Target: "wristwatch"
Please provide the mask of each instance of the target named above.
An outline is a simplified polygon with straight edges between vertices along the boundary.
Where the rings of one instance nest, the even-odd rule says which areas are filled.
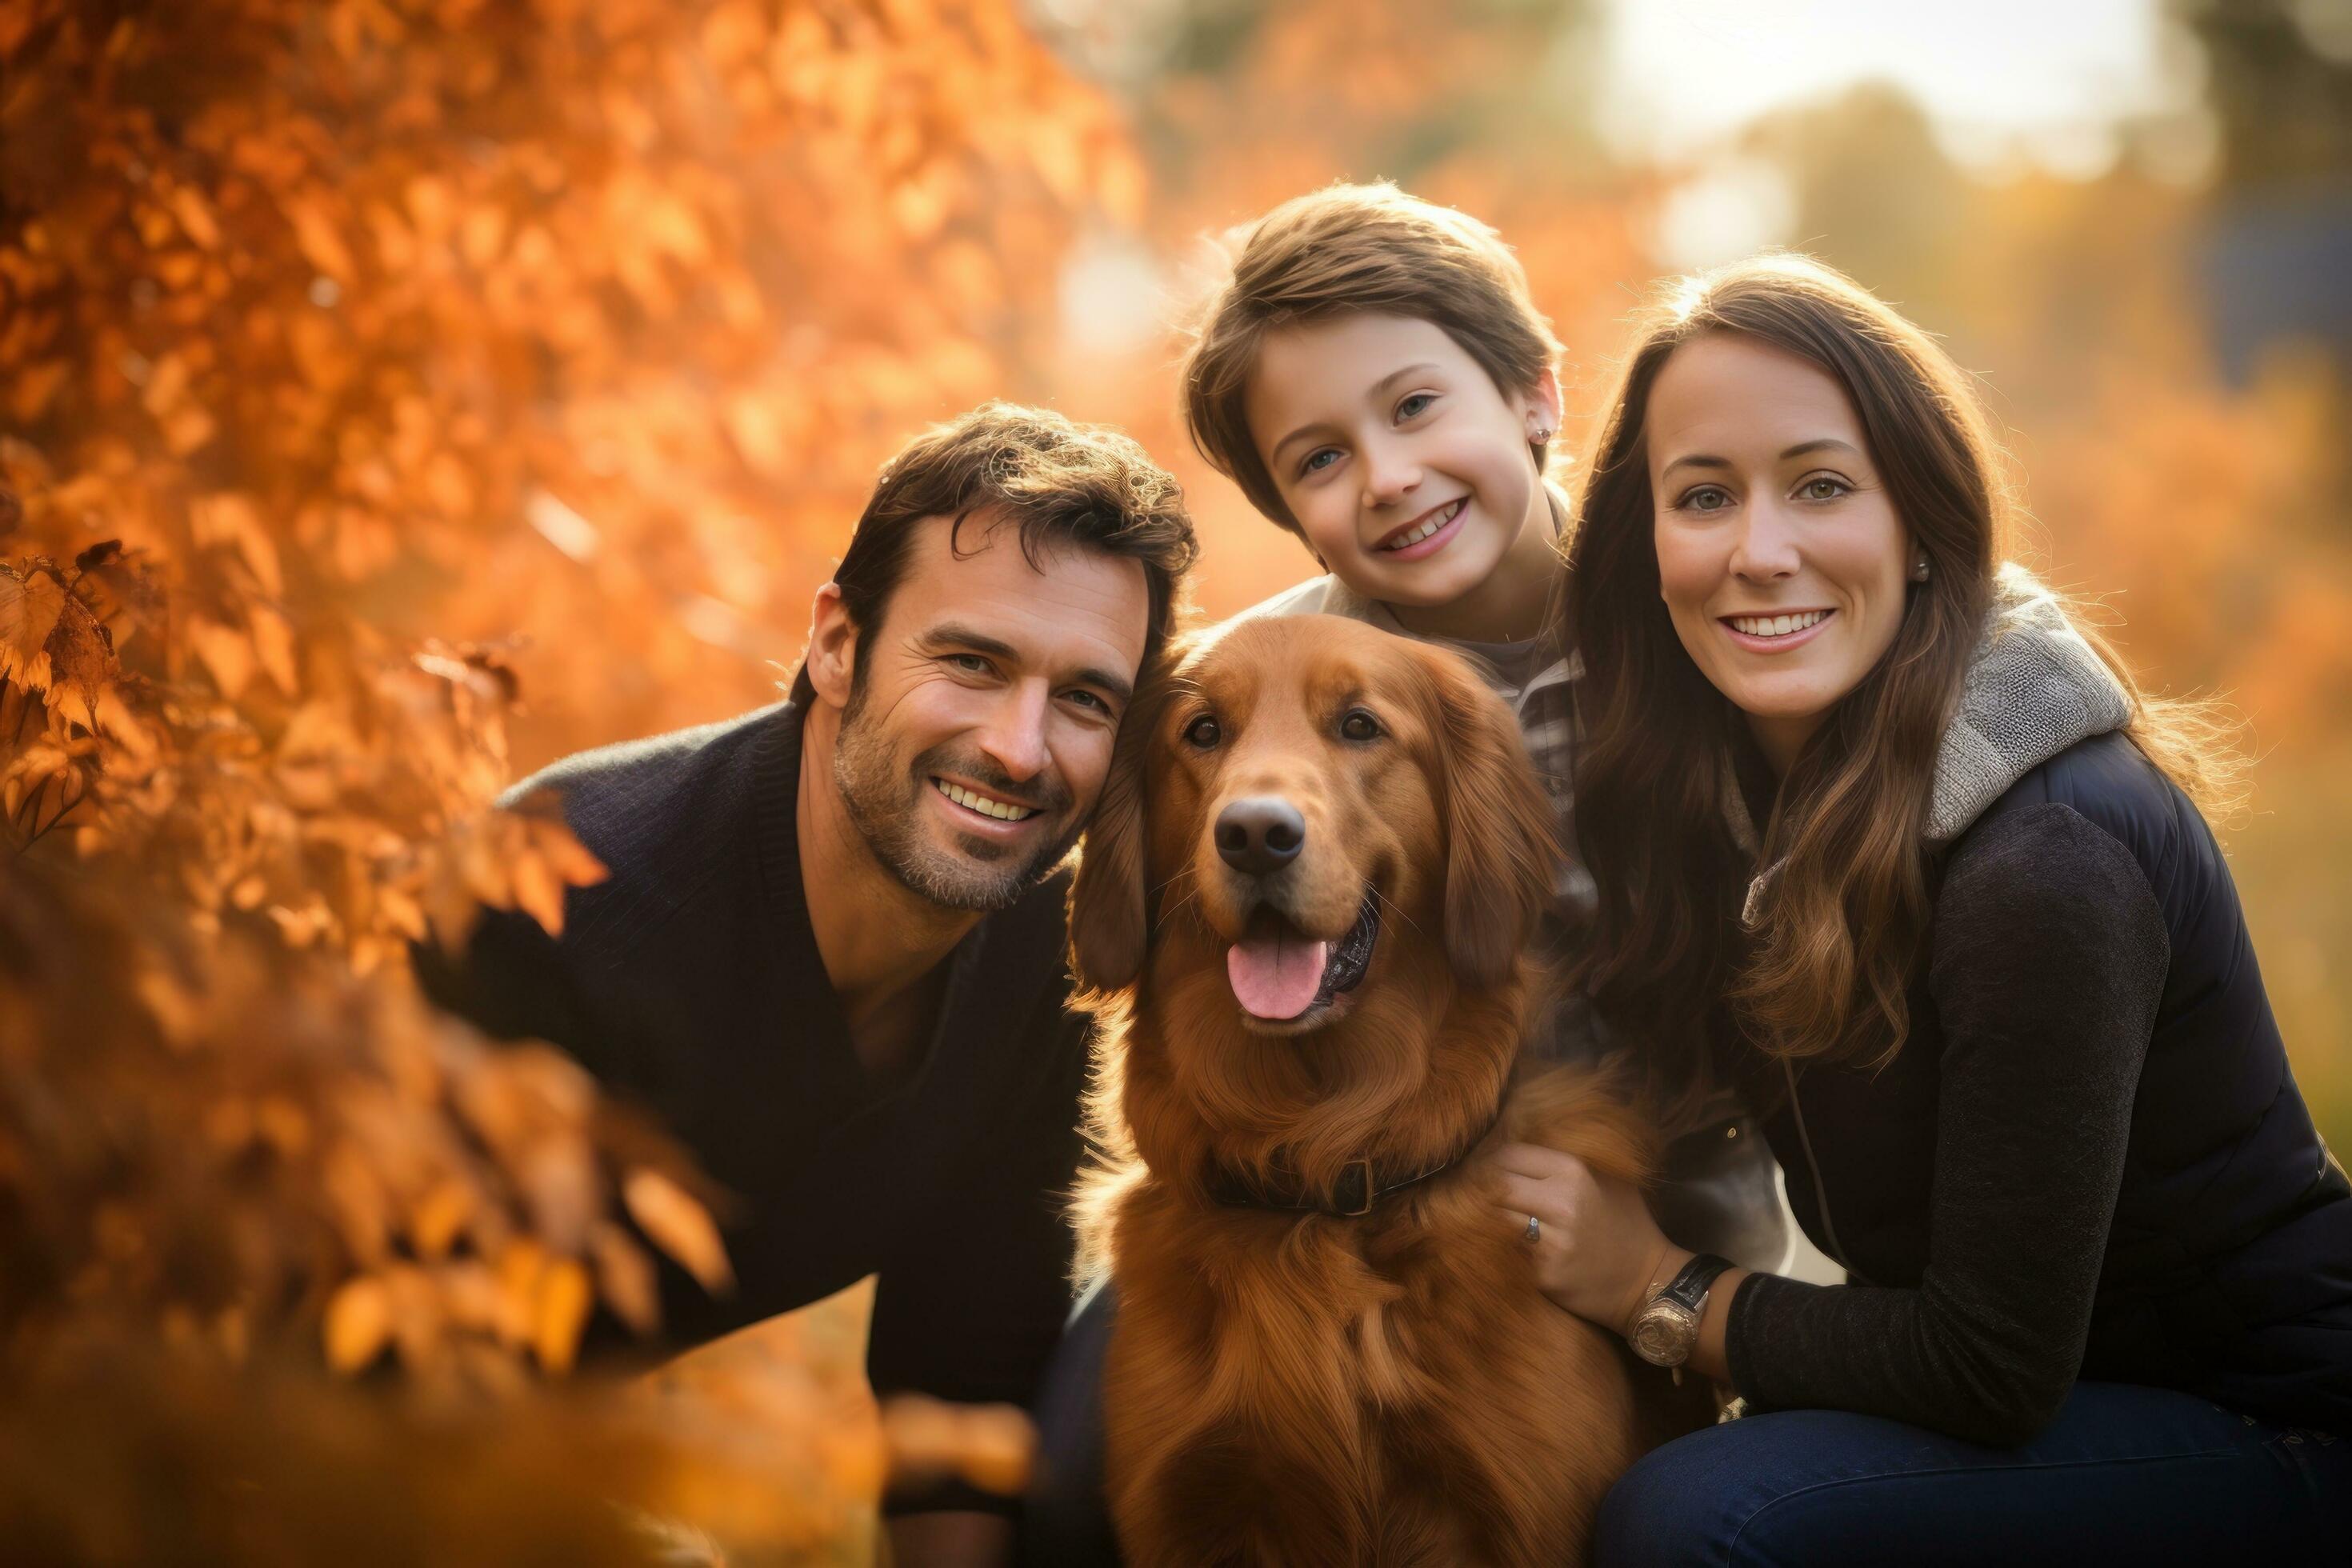
[[[1731,1265],[1727,1259],[1708,1253],[1693,1257],[1666,1285],[1655,1290],[1634,1318],[1626,1337],[1636,1354],[1653,1364],[1678,1369],[1687,1359],[1696,1343],[1703,1308],[1712,1282]]]

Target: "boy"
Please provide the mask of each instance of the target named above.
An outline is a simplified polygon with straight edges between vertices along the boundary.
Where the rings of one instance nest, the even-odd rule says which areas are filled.
[[[1326,572],[1243,615],[1339,614],[1468,654],[1517,717],[1568,846],[1543,942],[1553,958],[1572,956],[1591,917],[1594,886],[1573,855],[1574,665],[1560,657],[1546,623],[1561,567],[1556,543],[1567,507],[1544,471],[1560,409],[1556,342],[1516,258],[1488,226],[1384,184],[1332,186],[1278,205],[1251,230],[1230,279],[1211,300],[1184,368],[1186,419],[1196,446],[1272,522],[1298,535]],[[1662,1223],[1684,1243],[1769,1267],[1780,1264],[1788,1233],[1769,1154],[1738,1105],[1720,1100],[1683,1107],[1658,1202]],[[1596,1059],[1608,1048],[1604,1031],[1580,997],[1566,998],[1537,1048],[1564,1059]]]

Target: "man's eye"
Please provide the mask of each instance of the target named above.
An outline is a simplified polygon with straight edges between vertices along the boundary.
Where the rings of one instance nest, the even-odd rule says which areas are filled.
[[[977,674],[987,674],[992,668],[985,657],[972,654],[954,654],[947,656],[948,661],[957,668],[967,673]]]
[[[1399,404],[1396,412],[1397,419],[1403,420],[1410,419],[1425,411],[1436,399],[1436,395],[1430,393],[1417,393],[1408,396]]]
[[[1319,471],[1337,460],[1339,454],[1335,448],[1318,448],[1308,455],[1301,463],[1299,470],[1302,475]]]
[[[1203,715],[1194,720],[1186,729],[1183,735],[1188,743],[1200,750],[1213,749],[1221,741],[1221,731],[1216,720],[1213,716]]]
[[[1107,715],[1110,710],[1109,703],[1093,691],[1079,689],[1067,693],[1069,700],[1082,706],[1089,707]]]
[[[1367,742],[1379,738],[1383,731],[1379,722],[1373,715],[1362,709],[1353,709],[1345,715],[1340,723],[1339,731],[1343,738],[1354,742]]]

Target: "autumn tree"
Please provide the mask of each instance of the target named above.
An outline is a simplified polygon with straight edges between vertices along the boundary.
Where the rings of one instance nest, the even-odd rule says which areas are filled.
[[[417,1003],[404,977],[408,942],[460,932],[481,900],[561,923],[563,888],[602,874],[549,809],[487,810],[519,763],[765,700],[881,455],[913,427],[999,390],[1078,215],[1136,209],[1137,178],[1117,121],[1024,32],[1006,0],[237,0],[185,8],[78,0],[0,5],[0,1344],[13,1367],[60,1366],[59,1347],[162,1344],[225,1366],[397,1364],[411,1383],[458,1396],[568,1368],[593,1313],[654,1329],[651,1243],[720,1289],[728,1270],[705,1191],[684,1161],[551,1050],[491,1048]]]

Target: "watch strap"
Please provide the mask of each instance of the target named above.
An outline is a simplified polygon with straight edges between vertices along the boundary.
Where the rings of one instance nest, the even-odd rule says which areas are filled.
[[[1714,1280],[1732,1266],[1729,1261],[1717,1255],[1702,1253],[1693,1257],[1660,1291],[1659,1295],[1676,1303],[1695,1314],[1698,1312]]]

